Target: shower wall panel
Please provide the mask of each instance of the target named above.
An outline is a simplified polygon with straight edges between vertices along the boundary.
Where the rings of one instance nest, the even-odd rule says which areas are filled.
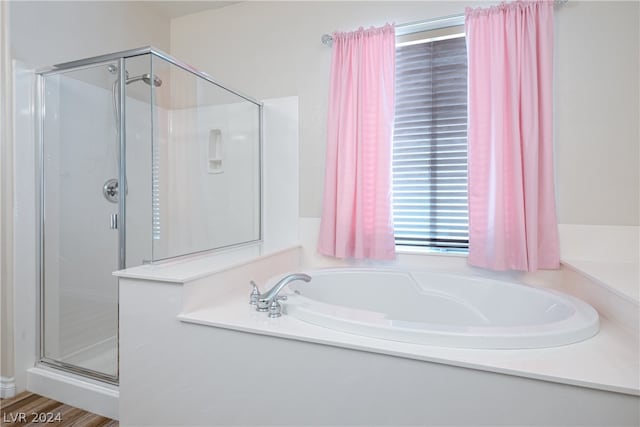
[[[258,200],[254,195],[259,172],[257,161],[260,149],[256,143],[259,133],[259,122],[250,118],[255,117],[254,104],[238,103],[194,108],[177,109],[170,112],[170,131],[166,153],[167,158],[160,161],[166,166],[165,182],[168,189],[165,201],[167,212],[166,224],[163,228],[167,230],[166,243],[173,253],[185,253],[230,245],[254,240],[259,233]],[[211,131],[218,131],[220,136],[219,167],[212,171],[209,164],[211,157],[209,146]]]

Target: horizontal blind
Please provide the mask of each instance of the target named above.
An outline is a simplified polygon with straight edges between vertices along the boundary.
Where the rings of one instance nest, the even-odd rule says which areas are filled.
[[[396,244],[442,248],[468,248],[467,139],[467,65],[465,37],[457,37],[396,47],[396,105],[393,150],[393,201],[394,229]]]

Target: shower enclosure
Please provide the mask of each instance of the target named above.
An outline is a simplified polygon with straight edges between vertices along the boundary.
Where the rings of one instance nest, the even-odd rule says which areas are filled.
[[[260,102],[225,87],[210,77],[154,48],[148,47],[57,65],[38,72],[39,107],[37,124],[40,146],[40,360],[44,364],[107,382],[118,383],[118,281],[111,274],[117,270],[200,252],[255,242],[261,240],[261,147],[262,107]]]

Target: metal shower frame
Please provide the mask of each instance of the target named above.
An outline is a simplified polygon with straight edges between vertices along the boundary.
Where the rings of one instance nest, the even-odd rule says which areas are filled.
[[[119,82],[126,82],[125,60],[131,58],[148,54],[159,58],[212,84],[256,105],[259,113],[259,136],[258,140],[259,160],[259,195],[258,199],[259,221],[258,239],[228,246],[201,251],[206,252],[261,243],[263,239],[264,228],[263,203],[263,103],[239,91],[227,87],[209,75],[191,66],[152,46],[138,48],[62,63],[36,70],[36,96],[35,127],[36,131],[39,175],[37,180],[38,206],[38,237],[37,254],[39,271],[38,296],[38,334],[37,349],[39,363],[106,383],[117,385],[119,378],[119,363],[115,376],[55,360],[45,357],[44,350],[45,326],[44,321],[44,243],[45,217],[44,208],[45,204],[44,183],[44,135],[43,131],[45,114],[44,77],[75,69],[79,69],[110,61],[118,61]],[[118,116],[120,161],[118,178],[119,182],[126,182],[126,150],[126,84],[120,84],[118,102],[119,111]],[[126,268],[126,197],[120,197],[118,203],[118,270]],[[153,60],[149,74],[153,74]],[[119,342],[119,324],[117,338]],[[191,255],[172,257],[170,259]]]

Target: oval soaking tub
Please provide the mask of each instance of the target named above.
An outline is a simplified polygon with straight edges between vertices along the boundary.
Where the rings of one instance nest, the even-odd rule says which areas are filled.
[[[396,341],[436,346],[487,349],[513,349],[553,347],[577,342],[595,335],[599,329],[598,314],[590,305],[576,298],[557,292],[524,285],[489,279],[428,272],[410,272],[376,269],[342,268],[307,271],[313,277],[310,283],[296,282],[291,284],[286,292],[289,298],[284,306],[285,312],[295,318],[316,325],[354,334]]]

